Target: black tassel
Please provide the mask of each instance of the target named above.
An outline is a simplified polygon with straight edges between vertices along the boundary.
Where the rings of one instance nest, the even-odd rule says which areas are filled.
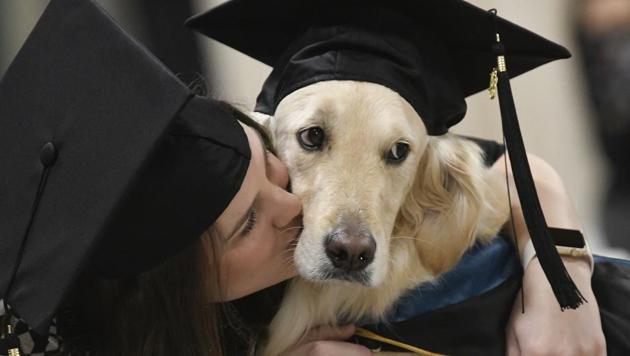
[[[523,210],[525,220],[537,257],[559,303],[562,310],[569,308],[576,309],[586,300],[578,289],[568,273],[555,247],[543,214],[531,173],[520,130],[511,88],[510,81],[505,62],[505,51],[500,39],[498,32],[496,32],[496,42],[493,47],[494,53],[497,57],[497,87],[504,135],[511,164],[517,190]]]

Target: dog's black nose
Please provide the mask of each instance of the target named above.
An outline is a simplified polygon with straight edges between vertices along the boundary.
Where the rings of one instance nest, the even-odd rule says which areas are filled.
[[[350,272],[361,271],[373,261],[376,248],[376,243],[373,237],[369,234],[357,234],[335,233],[328,236],[325,241],[325,250],[328,257],[335,267]]]

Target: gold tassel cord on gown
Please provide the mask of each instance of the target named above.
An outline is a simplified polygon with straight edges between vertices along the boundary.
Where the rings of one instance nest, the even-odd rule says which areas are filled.
[[[447,356],[442,354],[432,352],[410,345],[399,341],[387,338],[370,331],[363,328],[357,328],[354,335],[382,343],[390,345],[415,353],[419,355],[430,356]]]

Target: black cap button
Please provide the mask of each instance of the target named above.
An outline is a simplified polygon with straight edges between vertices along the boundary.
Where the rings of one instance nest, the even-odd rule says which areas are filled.
[[[52,142],[48,142],[43,145],[40,155],[40,159],[42,163],[45,167],[48,167],[54,164],[56,160],[57,156],[57,151],[53,143]]]

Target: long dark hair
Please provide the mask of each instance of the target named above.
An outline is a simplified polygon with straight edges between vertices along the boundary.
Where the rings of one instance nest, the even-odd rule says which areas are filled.
[[[209,303],[202,281],[217,280],[208,275],[210,271],[203,264],[206,259],[201,241],[193,243],[176,255],[150,271],[124,279],[106,279],[96,278],[88,274],[78,283],[66,306],[62,308],[57,317],[59,333],[63,338],[63,354],[75,355],[222,355],[215,305]]]
[[[62,355],[143,355],[162,356],[171,355],[196,356],[252,353],[258,336],[265,324],[271,317],[281,297],[282,286],[269,289],[232,303],[210,303],[212,295],[220,290],[217,239],[217,233],[212,226],[199,239],[156,267],[139,275],[122,279],[106,279],[98,277],[88,271],[78,282],[57,315],[58,334],[63,338]],[[235,118],[259,131],[268,149],[272,149],[270,140],[262,128],[248,116],[229,104],[221,103],[224,109],[232,113]],[[254,320],[248,316],[253,305],[268,311],[264,316],[258,312]],[[208,245],[213,256],[206,255]]]

